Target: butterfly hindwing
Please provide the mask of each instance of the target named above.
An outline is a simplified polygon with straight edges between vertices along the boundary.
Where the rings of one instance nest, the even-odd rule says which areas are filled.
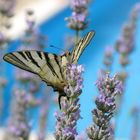
[[[80,57],[82,53],[86,47],[88,45],[95,34],[95,32],[93,31],[88,32],[81,40],[80,38],[80,40],[77,45],[76,45],[72,51],[71,56],[71,62],[73,63],[77,63],[77,62]]]
[[[56,54],[45,53],[44,58],[45,56],[46,63],[42,68],[42,69],[39,74],[42,79],[43,80],[54,87],[59,88],[57,89],[64,88],[62,87],[64,86],[60,85],[64,83],[64,78],[65,80],[64,75],[62,69],[62,63],[61,56],[55,55]]]

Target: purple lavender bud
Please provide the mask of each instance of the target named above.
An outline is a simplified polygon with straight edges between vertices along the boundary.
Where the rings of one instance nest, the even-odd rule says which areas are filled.
[[[5,39],[4,35],[0,32],[0,43],[1,45],[1,41],[2,43]]]
[[[82,30],[86,28],[88,23],[87,18],[86,20],[87,14],[87,6],[89,2],[88,0],[71,0],[71,5],[72,11],[73,9],[72,16],[67,18],[66,19],[67,23],[68,21],[68,25],[71,29],[78,30]]]
[[[7,81],[4,77],[0,77],[0,88],[5,87],[7,83]]]
[[[132,116],[134,121],[133,124],[132,132],[131,137],[132,140],[138,140],[139,138],[139,120],[140,114],[140,110],[139,106],[136,106],[132,108],[131,113]]]
[[[94,124],[90,126],[87,130],[88,137],[92,140],[99,139],[97,140],[101,140],[112,139],[114,134],[110,122],[111,119],[115,110],[116,106],[115,98],[117,94],[121,94],[123,92],[122,83],[118,80],[116,76],[115,76],[111,78],[108,73],[101,75],[99,79],[97,80],[96,85],[99,91],[99,95],[96,99],[95,101],[96,105],[97,108],[92,111]]]
[[[119,53],[123,55],[127,55],[131,53],[134,49],[135,44],[134,43],[135,39],[134,41],[135,34],[134,33],[135,31],[133,25],[130,23],[126,24],[125,24],[123,28],[121,37],[120,37],[116,43],[116,49]]]
[[[0,55],[4,55],[2,54],[3,52],[1,51],[7,49],[8,38],[1,32],[0,33],[0,48],[1,50]],[[2,56],[0,56],[0,61],[2,61]]]
[[[14,0],[0,0],[0,13],[1,13],[6,16],[11,17],[12,14],[13,16],[13,10],[15,6],[16,1]]]
[[[102,95],[98,95],[100,96],[96,98],[95,102],[98,109],[103,111],[104,112],[110,112],[111,109],[112,111],[115,107],[114,98],[109,98],[111,97],[107,98],[103,93]]]
[[[14,95],[12,107],[12,112],[11,117],[9,121],[8,130],[8,135],[9,133],[8,137],[11,136],[9,137],[13,140],[17,140],[21,138],[24,140],[27,140],[29,135],[29,132],[30,128],[26,118],[26,111],[28,107],[28,103],[26,99],[27,97],[25,96],[27,96],[24,90],[22,90],[16,89],[14,93]]]
[[[83,68],[81,65],[77,65],[71,64],[66,67],[66,76],[67,84],[64,89],[64,91],[69,99],[65,98],[61,101],[61,105],[62,109],[61,108],[61,112],[59,115],[56,111],[55,116],[57,120],[56,126],[56,130],[55,134],[56,140],[75,140],[75,138],[78,134],[76,129],[77,121],[81,118],[80,113],[79,95],[81,94],[82,90],[82,88],[83,80],[81,76],[82,76]]]
[[[138,13],[140,10],[139,11],[140,7],[139,9],[140,5],[139,7],[140,4],[139,3],[135,5],[132,10],[130,14],[130,18],[128,22],[127,23],[126,25],[125,23],[122,29],[122,33],[118,40],[117,39],[116,45],[116,49],[120,55],[120,64],[124,67],[125,67],[129,64],[130,60],[129,62],[129,56],[133,51],[135,47],[135,38],[136,28],[138,17]]]
[[[27,15],[32,16],[34,13],[35,12],[31,9],[28,9],[27,11]]]
[[[115,95],[117,94],[121,94],[123,90],[122,85],[122,84],[118,79],[117,81],[117,76],[115,75],[114,77],[110,78],[109,73],[107,73],[98,78],[97,83],[96,81],[96,85],[100,93],[105,94],[105,95],[110,97]]]
[[[82,30],[86,28],[88,23],[86,19],[86,14],[81,14],[73,12],[71,17],[67,18],[66,17],[66,21],[68,21],[68,25],[71,29],[78,30]]]
[[[29,8],[26,12],[26,22],[28,26],[28,29],[32,30],[35,24],[34,11],[30,9]]]
[[[139,12],[140,12],[140,3],[136,3],[138,4],[135,4],[134,9]]]
[[[73,10],[77,10],[78,8],[78,11],[82,11],[82,10],[86,9],[89,2],[89,0],[71,0],[71,7]]]
[[[107,46],[105,50],[103,62],[105,66],[104,72],[106,72],[104,73],[111,71],[111,67],[113,62],[113,54],[114,50],[112,46]]]
[[[105,56],[108,57],[112,57],[114,50],[115,49],[111,46],[107,46],[105,50]]]

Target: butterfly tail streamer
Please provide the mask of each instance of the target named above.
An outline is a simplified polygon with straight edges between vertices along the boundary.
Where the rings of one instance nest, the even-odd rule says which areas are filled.
[[[93,31],[91,31],[88,33],[81,39],[80,40],[76,46],[74,48],[71,54],[71,62],[75,64],[76,64],[83,52],[86,47],[88,46],[92,39],[95,34],[95,32]]]

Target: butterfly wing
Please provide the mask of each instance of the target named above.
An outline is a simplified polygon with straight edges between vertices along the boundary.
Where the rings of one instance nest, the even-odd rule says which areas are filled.
[[[95,34],[95,32],[93,31],[91,31],[88,33],[81,39],[80,40],[76,46],[74,48],[71,54],[71,62],[73,63],[77,63],[78,60],[82,53],[86,47],[88,45]]]
[[[58,89],[59,91],[59,88],[63,88],[64,80],[64,76],[62,71],[61,62],[61,56],[58,56],[54,54],[38,51],[18,51],[20,52],[15,52],[9,53],[4,56],[4,60],[20,68],[25,70],[36,74],[40,76],[42,80],[46,82],[47,84],[52,86],[53,87]]]

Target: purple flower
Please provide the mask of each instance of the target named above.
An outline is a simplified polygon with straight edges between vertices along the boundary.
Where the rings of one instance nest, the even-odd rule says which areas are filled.
[[[36,24],[35,19],[34,12],[31,10],[27,10],[26,17],[27,29],[25,31],[24,37],[21,39],[23,40],[21,40],[24,45],[24,47],[28,47],[28,49],[33,49],[31,50],[37,49],[35,50],[40,50],[44,49],[47,38],[47,37],[43,35],[39,32],[38,28],[35,27],[35,22]]]
[[[129,60],[129,56],[133,51],[135,47],[135,36],[137,24],[138,18],[138,13],[140,12],[139,7],[140,7],[140,3],[137,3],[132,9],[131,14],[130,12],[130,17],[129,21],[125,24],[124,25],[122,29],[122,32],[120,36],[115,45],[116,47],[116,49],[120,55],[119,61],[122,67],[126,67],[129,63],[130,62]]]
[[[66,18],[67,22],[68,22],[68,26],[72,29],[77,30],[82,30],[86,28],[88,23],[87,18],[86,20],[87,14],[87,6],[89,2],[88,0],[71,0],[71,7],[73,11],[71,17]]]
[[[97,106],[98,109],[103,111],[104,112],[110,112],[111,111],[116,107],[114,102],[114,98],[108,98],[103,94],[101,95],[98,96],[100,97],[97,97],[95,102]]]
[[[5,33],[0,32],[0,50],[1,48],[0,52],[1,50],[0,54],[1,52],[0,56],[1,54],[2,55],[4,49],[5,50],[6,49],[8,44],[6,43],[8,43],[8,39],[7,38],[4,34]],[[0,60],[1,62],[2,60],[2,56],[1,56]]]
[[[41,104],[40,109],[39,117],[40,115],[39,122],[39,129],[38,136],[38,140],[45,140],[46,138],[46,134],[47,130],[46,132],[47,124],[48,115],[50,108],[50,103],[52,100],[51,101],[51,96],[50,92],[52,91],[51,87],[47,87],[47,91],[46,89],[44,93],[43,91],[42,97],[40,101],[40,106]]]
[[[81,14],[73,12],[71,17],[65,19],[68,21],[68,25],[70,28],[76,30],[74,29],[78,30],[82,30],[86,28],[88,23],[86,19],[86,15],[85,14]]]
[[[138,4],[135,4],[134,8],[136,9],[134,10],[140,11],[140,3],[136,3]]]
[[[97,108],[92,111],[94,124],[90,126],[87,130],[88,137],[93,140],[97,139],[100,140],[104,139],[104,140],[113,138],[113,134],[114,135],[112,127],[110,121],[113,116],[114,110],[115,112],[116,105],[115,98],[117,94],[121,94],[123,92],[122,83],[118,80],[116,76],[115,76],[111,78],[108,73],[104,73],[106,74],[101,75],[101,77],[97,80],[96,85],[99,91],[99,95],[96,99],[95,101],[96,105]]]
[[[15,6],[16,1],[14,0],[0,0],[0,13],[2,13],[4,15],[8,16],[8,17],[12,15],[13,11],[13,9]]]
[[[122,54],[126,54],[124,55],[131,53],[133,51],[134,47],[134,37],[135,33],[134,35],[134,29],[132,24],[128,23],[129,24],[125,24],[123,28],[121,37],[119,38],[116,44],[117,51]]]
[[[75,12],[73,12],[72,15],[74,22],[80,22],[78,23],[83,22],[84,22],[86,18],[86,15],[84,14],[79,14]]]
[[[26,13],[26,22],[28,26],[28,30],[33,30],[35,25],[35,22],[34,11],[33,11],[29,9],[28,9]]]
[[[11,114],[12,113],[10,118],[7,130],[8,134],[7,137],[9,137],[14,140],[16,140],[22,138],[24,140],[28,139],[30,128],[30,127],[28,123],[26,113],[28,112],[26,112],[28,107],[28,103],[27,96],[24,90],[16,89],[14,93],[14,96],[12,104],[12,110]]]
[[[105,56],[108,57],[112,57],[114,50],[115,49],[111,46],[107,46],[105,50]]]
[[[96,83],[97,89],[98,87],[99,92],[109,97],[113,96],[117,94],[121,94],[123,92],[123,88],[122,83],[118,80],[116,74],[114,77],[110,78],[109,73],[105,73],[107,74],[104,74],[100,77],[98,79]]]
[[[0,88],[5,87],[7,83],[7,81],[4,77],[0,77]]]
[[[111,71],[111,67],[113,62],[113,54],[114,50],[112,46],[107,46],[105,50],[103,62],[105,66],[105,69],[102,71],[106,73],[107,72]]]
[[[71,0],[71,6],[73,10],[75,10],[80,9],[78,10],[86,9],[89,2],[89,0]]]
[[[66,76],[67,84],[64,89],[64,91],[66,94],[68,98],[64,98],[61,102],[61,107],[62,107],[60,115],[57,111],[55,114],[56,120],[57,118],[56,126],[56,130],[55,134],[56,140],[75,140],[75,138],[78,134],[76,128],[77,121],[81,118],[80,113],[80,104],[78,103],[79,101],[79,95],[81,94],[82,90],[82,88],[83,80],[81,76],[82,76],[83,68],[81,65],[77,65],[71,64],[67,66],[66,71]]]
[[[131,139],[136,140],[140,139],[139,138],[139,120],[140,114],[140,110],[138,106],[136,106],[132,108],[131,114],[133,118],[133,122],[134,120],[133,125],[132,131],[131,138]]]

